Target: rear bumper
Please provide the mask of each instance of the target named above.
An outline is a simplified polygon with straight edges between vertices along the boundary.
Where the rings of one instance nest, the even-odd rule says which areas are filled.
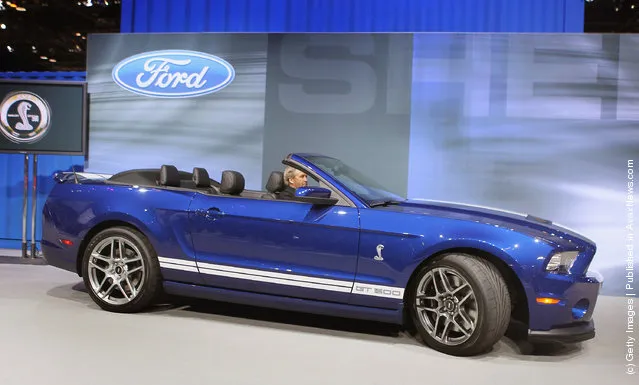
[[[539,331],[529,330],[528,335],[528,341],[535,343],[548,342],[571,343],[575,343],[593,339],[595,336],[595,329],[594,320],[589,321],[576,324],[571,324],[563,327],[559,327],[548,330]]]
[[[50,266],[59,268],[74,273],[78,273],[76,265],[79,247],[81,240],[69,235],[63,235],[58,232],[53,223],[50,212],[45,203],[45,208],[43,209],[42,226],[41,249],[44,259]],[[66,246],[61,243],[60,239],[69,239],[73,241],[73,246]]]
[[[41,247],[43,259],[51,266],[62,269],[74,273],[79,274],[76,267],[77,259],[76,260],[77,249],[71,249],[73,250],[65,249],[63,246],[54,244],[45,240],[41,240]]]

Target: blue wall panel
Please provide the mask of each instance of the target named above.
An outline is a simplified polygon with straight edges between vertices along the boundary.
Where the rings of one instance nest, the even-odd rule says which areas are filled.
[[[0,154],[0,248],[8,248],[17,249],[21,248],[22,230],[23,184],[24,162],[24,155],[16,154]],[[37,185],[36,230],[36,240],[40,240],[40,214],[43,203],[53,185],[52,175],[56,172],[70,170],[74,165],[77,172],[84,168],[84,157],[78,156],[38,155]],[[78,81],[84,81],[86,77],[86,72],[6,72],[0,74],[0,79],[33,80]],[[28,195],[29,199],[28,206],[27,241],[31,240],[31,208],[33,171],[32,166],[33,159],[30,155]]]
[[[455,32],[583,32],[584,0],[335,0],[122,0],[121,31],[125,33],[138,32],[413,32],[440,31]],[[0,247],[19,248],[21,239],[22,177],[22,156],[0,154],[0,191],[4,192],[0,199]],[[51,186],[51,174],[58,170],[66,170],[83,165],[83,157],[57,156],[40,156],[38,179],[42,181],[38,189],[39,209]],[[0,78],[27,79],[76,80],[86,78],[83,72],[43,73],[15,72],[0,74]]]
[[[86,72],[0,72],[0,79],[34,80],[44,80],[67,81],[86,81]]]
[[[16,154],[0,154],[0,213],[4,214],[0,216],[0,248],[13,248],[17,249],[21,247],[22,232],[24,155]],[[84,156],[39,155],[37,175],[36,240],[40,240],[41,228],[40,214],[45,200],[52,188],[54,183],[52,176],[55,172],[64,171],[71,171],[73,166],[76,171],[83,171]],[[28,201],[27,224],[27,239],[30,243],[31,235],[31,219],[33,175],[33,157],[29,156],[29,162]]]
[[[584,0],[362,0],[122,0],[121,32],[410,32],[414,31],[471,32],[583,32],[584,12]]]

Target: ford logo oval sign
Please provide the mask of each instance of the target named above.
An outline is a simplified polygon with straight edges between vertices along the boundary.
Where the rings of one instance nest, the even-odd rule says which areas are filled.
[[[112,78],[120,87],[137,94],[153,97],[170,98],[177,98],[194,97],[217,92],[228,86],[235,79],[235,70],[228,62],[218,57],[206,53],[180,50],[163,50],[143,53],[126,58],[117,64],[112,71]]]

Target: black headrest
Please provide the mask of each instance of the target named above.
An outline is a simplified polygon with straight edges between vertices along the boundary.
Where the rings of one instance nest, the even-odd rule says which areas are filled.
[[[270,175],[268,181],[266,185],[266,190],[271,193],[276,193],[282,191],[285,187],[283,173],[279,171],[273,171]]]
[[[205,168],[201,168],[197,167],[193,168],[193,177],[192,177],[194,184],[195,182],[196,187],[211,187],[211,183],[209,175]]]
[[[180,185],[180,176],[178,171],[176,167],[172,165],[162,165],[160,172],[160,179],[159,184],[165,186],[174,186],[176,187]]]
[[[236,171],[229,170],[225,170],[222,174],[220,189],[220,193],[235,195],[240,194],[244,190],[245,186],[245,180],[242,174]]]

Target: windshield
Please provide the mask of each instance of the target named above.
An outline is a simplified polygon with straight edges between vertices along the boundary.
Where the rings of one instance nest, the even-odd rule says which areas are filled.
[[[337,159],[319,156],[307,156],[304,158],[341,183],[349,190],[363,199],[369,204],[380,203],[387,201],[402,201],[406,199],[402,197],[382,186],[374,180],[366,176],[360,172]]]

